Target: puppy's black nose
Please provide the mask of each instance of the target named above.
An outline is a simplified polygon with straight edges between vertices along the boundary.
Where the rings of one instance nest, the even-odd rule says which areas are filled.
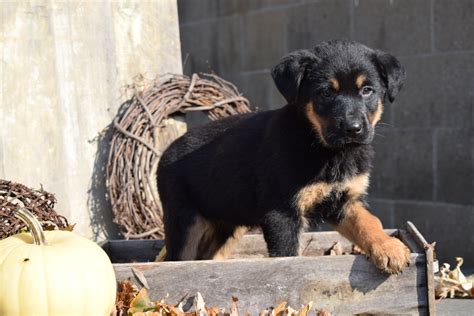
[[[353,136],[361,133],[362,131],[362,124],[354,121],[355,122],[346,122],[345,125],[345,130],[348,135],[352,135]]]

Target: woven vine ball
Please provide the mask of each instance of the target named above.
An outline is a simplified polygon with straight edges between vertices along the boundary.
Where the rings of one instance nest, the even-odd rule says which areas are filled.
[[[125,239],[135,239],[139,238],[158,239],[164,238],[163,214],[157,188],[156,174],[159,160],[162,153],[171,142],[185,132],[186,124],[172,119],[173,114],[194,111],[204,111],[212,121],[226,117],[250,112],[248,100],[242,96],[234,85],[213,74],[193,74],[191,78],[183,75],[169,75],[165,78],[158,78],[145,84],[133,85],[134,95],[123,107],[113,122],[114,128],[107,168],[107,186],[114,214],[114,220],[120,227]]]

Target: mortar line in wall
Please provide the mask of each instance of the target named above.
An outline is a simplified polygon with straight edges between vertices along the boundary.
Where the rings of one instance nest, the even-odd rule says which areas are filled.
[[[470,54],[474,53],[474,50],[457,50],[455,51],[439,51],[427,53],[423,53],[407,55],[397,55],[398,58],[409,58],[428,57],[433,57],[444,56],[462,54]]]
[[[430,3],[430,32],[431,52],[434,53],[435,51],[435,44],[434,23],[434,0],[431,0]]]
[[[240,51],[241,52],[244,52],[244,41],[245,43],[244,36],[246,36],[246,35],[244,31],[244,17],[245,16],[241,15],[239,17],[239,31],[240,33],[238,46]],[[243,54],[241,53],[240,52],[239,57],[239,65],[240,75],[244,74],[243,73],[242,71],[243,67]]]
[[[462,204],[443,202],[439,201],[417,200],[398,199],[376,198],[369,198],[369,203],[370,201],[377,202],[392,203],[411,204],[423,206],[428,206],[449,207],[473,207],[474,205],[470,204]]]
[[[350,13],[349,30],[349,36],[351,40],[354,40],[355,24],[354,18],[354,14],[355,8],[354,9],[355,3],[354,5],[354,0],[351,0],[350,3],[350,10],[349,15]]]
[[[396,226],[395,225],[395,210],[394,203],[389,203],[390,207],[389,209],[390,213],[389,215],[390,221],[391,228],[392,227]]]
[[[215,22],[216,22],[222,18],[226,18],[234,16],[232,15],[228,16],[223,16],[207,18],[191,21],[185,22],[181,22],[179,23],[179,27],[183,27],[194,26],[200,24]]]
[[[270,73],[270,69],[266,68],[265,69],[251,70],[242,70],[241,73],[243,75],[251,75],[266,74]]]
[[[246,13],[249,14],[255,14],[267,12],[277,11],[296,7],[305,5],[311,2],[304,2],[300,0],[301,1],[294,1],[293,3],[289,4],[285,4],[270,6],[248,10]]]
[[[433,131],[432,140],[432,168],[433,178],[432,197],[434,201],[438,201],[438,170],[437,172],[438,159],[437,150],[438,130],[436,127]]]

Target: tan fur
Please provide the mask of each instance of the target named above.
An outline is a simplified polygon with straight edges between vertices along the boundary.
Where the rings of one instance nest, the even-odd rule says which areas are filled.
[[[198,251],[203,241],[207,235],[212,235],[213,228],[211,224],[206,220],[200,216],[198,216],[193,225],[189,229],[187,233],[187,239],[180,255],[180,260],[195,260],[198,256]]]
[[[364,83],[365,83],[366,77],[366,76],[362,74],[360,75],[356,78],[356,79],[355,83],[358,89],[361,89]]]
[[[364,173],[346,180],[342,182],[334,183],[318,182],[307,185],[300,189],[296,195],[294,201],[294,203],[301,215],[303,215],[317,204],[322,202],[332,191],[337,191],[342,192],[346,191],[351,199],[355,199],[364,194],[367,193],[367,189],[369,184],[369,173]]]
[[[327,146],[327,143],[324,138],[323,133],[324,123],[322,119],[315,113],[312,102],[310,102],[306,105],[305,109],[306,115],[308,119],[313,126],[318,138],[319,138],[322,144]]]
[[[228,238],[226,242],[222,245],[217,241],[219,237],[218,235],[219,233],[217,229],[216,230],[214,224],[209,224],[211,229],[207,229],[203,235],[199,243],[197,250],[196,258],[194,259],[201,260],[222,260],[226,259],[234,248],[238,241],[247,231],[247,227],[237,227],[234,232],[232,236]]]
[[[302,188],[297,194],[295,198],[295,204],[302,216],[315,205],[322,202],[331,192],[335,185],[323,182],[318,182],[316,183],[310,184]]]
[[[367,173],[363,173],[345,181],[342,186],[343,190],[348,192],[348,194],[351,199],[355,199],[366,193],[369,185],[369,174]]]
[[[386,235],[379,219],[371,214],[360,201],[352,200],[345,205],[344,211],[345,211],[343,219],[339,224],[334,226],[337,231],[360,247],[365,253],[369,255],[374,264],[380,269],[389,273],[398,273],[409,263],[410,253],[407,247],[399,240],[393,237]]]
[[[330,78],[329,80],[333,89],[337,92],[340,90],[340,86],[339,81],[335,78]]]
[[[375,126],[379,121],[381,118],[383,111],[383,106],[382,101],[379,97],[378,101],[377,108],[375,112],[372,112],[368,114],[368,119],[371,125],[375,127]]]
[[[220,249],[218,249],[212,257],[213,260],[225,260],[230,255],[232,251],[235,247],[237,243],[243,235],[247,232],[248,228],[246,227],[240,226],[242,227],[237,227],[232,237],[230,237]]]

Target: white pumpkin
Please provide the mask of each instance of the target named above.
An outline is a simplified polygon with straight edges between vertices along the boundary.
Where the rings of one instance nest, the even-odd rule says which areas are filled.
[[[32,234],[24,233],[15,235],[0,241],[0,316],[62,315],[109,315],[114,308],[116,293],[116,281],[113,267],[106,253],[94,242],[68,231],[42,231],[41,226],[34,216],[25,209],[21,209],[14,214],[26,222]]]

